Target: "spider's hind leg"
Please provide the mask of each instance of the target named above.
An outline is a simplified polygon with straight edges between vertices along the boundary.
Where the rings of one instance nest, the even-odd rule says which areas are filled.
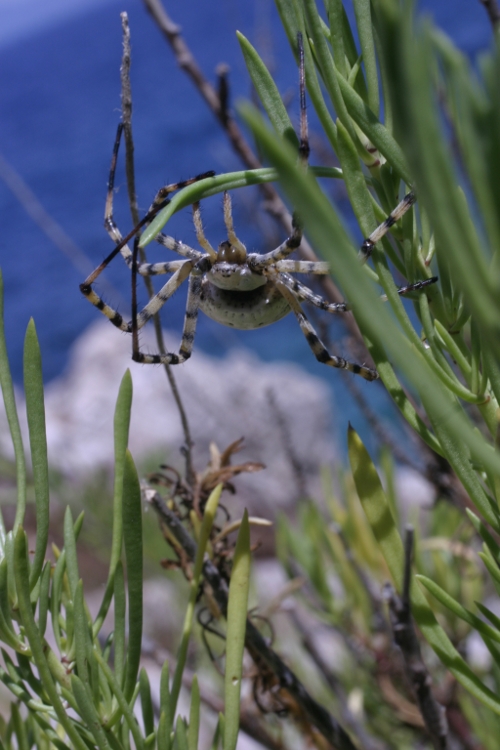
[[[299,56],[299,85],[300,107],[300,130],[299,157],[304,168],[307,168],[310,149],[308,130],[306,102],[305,67],[305,61],[303,40],[302,33],[298,31],[297,40]]]
[[[286,299],[297,319],[301,329],[313,353],[318,361],[329,366],[345,370],[359,375],[370,382],[379,378],[377,371],[362,365],[357,364],[331,354],[326,348],[320,339],[303,311],[301,306],[295,295],[283,282],[276,280],[276,286]]]
[[[138,314],[137,293],[137,278],[138,266],[137,262],[138,244],[137,237],[134,246],[132,269],[132,319],[131,323],[132,339],[132,359],[143,364],[160,364],[175,365],[184,362],[191,356],[194,340],[201,293],[201,285],[204,269],[202,265],[198,264],[193,268],[193,261],[185,261],[183,265],[156,296],[152,298],[142,311]],[[159,311],[163,305],[189,275],[189,285],[183,329],[181,343],[178,353],[161,352],[157,354],[147,354],[140,351],[139,331],[151,317]]]

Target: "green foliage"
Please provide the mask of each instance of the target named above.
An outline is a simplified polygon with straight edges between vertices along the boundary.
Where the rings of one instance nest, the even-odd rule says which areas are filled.
[[[132,392],[130,373],[126,373],[121,384],[115,415],[115,480],[112,545],[108,580],[97,617],[92,621],[85,601],[77,556],[77,541],[84,521],[82,513],[74,522],[69,506],[64,515],[63,549],[53,547],[56,561],[52,564],[46,558],[50,511],[41,357],[33,321],[28,326],[25,350],[25,389],[36,505],[37,538],[33,560],[29,560],[27,537],[22,525],[25,503],[26,469],[18,450],[15,456],[19,467],[23,467],[19,504],[23,513],[16,516],[17,527],[2,536],[3,557],[0,563],[0,638],[10,652],[2,651],[4,667],[0,667],[0,679],[18,701],[11,705],[11,719],[0,731],[2,746],[11,747],[14,736],[18,747],[30,747],[34,736],[37,748],[52,745],[58,748],[129,748],[132,742],[136,748],[169,748],[175,746],[195,750],[198,745],[200,698],[197,688],[193,687],[189,723],[179,718],[174,728],[173,719],[185,661],[187,641],[179,656],[172,694],[169,687],[168,664],[164,665],[160,698],[160,722],[155,726],[148,676],[143,670],[138,674],[142,645],[142,621],[143,549],[141,491],[136,468],[127,447]],[[208,501],[203,521],[191,590],[185,634],[189,638],[204,552],[222,488],[218,486]],[[2,316],[0,331],[1,382],[15,446],[21,439],[10,372],[5,353]],[[115,623],[112,639],[101,644],[99,634],[113,600]],[[138,699],[142,707],[143,729],[139,725],[133,709]],[[125,554],[126,589],[122,565],[122,546]],[[0,306],[3,311],[3,288],[0,283]],[[128,601],[128,628],[124,627]],[[55,648],[46,639],[50,632]]]
[[[297,57],[297,32],[303,35],[308,95],[340,168],[310,167],[306,173],[297,160],[297,138],[274,81],[250,41],[238,34],[248,71],[268,119],[247,103],[239,109],[271,166],[204,179],[178,192],[145,230],[139,244],[146,247],[174,213],[193,202],[227,190],[278,180],[317,252],[330,264],[332,275],[348,299],[383,382],[404,419],[428,448],[453,470],[470,507],[464,515],[443,502],[434,509],[428,538],[418,538],[411,589],[411,611],[430,650],[425,652],[439,680],[447,670],[461,686],[456,701],[478,739],[493,750],[500,723],[500,618],[480,601],[488,590],[500,591],[500,455],[498,450],[500,383],[500,200],[498,191],[500,102],[497,90],[500,56],[497,48],[484,54],[477,71],[432,23],[415,24],[409,5],[390,0],[354,0],[356,33],[351,28],[341,0],[326,1],[326,15],[314,0],[275,0],[292,49]],[[206,561],[215,558],[212,530],[224,480],[212,483],[200,517],[189,518],[197,552],[192,566],[177,555],[191,585],[173,680],[166,662],[162,667],[157,721],[148,673],[140,669],[142,638],[143,536],[139,476],[127,447],[133,386],[128,371],[121,382],[115,413],[115,456],[111,547],[107,581],[97,617],[90,617],[76,551],[84,519],[65,510],[62,548],[53,547],[54,562],[47,560],[50,502],[41,359],[34,322],[27,327],[24,363],[26,405],[36,513],[36,544],[31,560],[25,529],[27,472],[3,330],[3,290],[0,279],[0,381],[15,454],[17,509],[13,529],[7,531],[0,516],[0,639],[4,645],[0,679],[13,695],[10,719],[0,724],[0,743],[6,747],[197,749],[200,730],[200,688],[194,676],[188,721],[176,713]],[[361,694],[367,729],[397,749],[414,746],[415,734],[399,718],[400,703],[390,699],[379,666],[392,650],[383,608],[377,592],[388,577],[401,594],[405,562],[390,458],[382,456],[386,485],[356,433],[350,429],[348,440],[352,476],[343,476],[343,498],[328,488],[326,511],[307,501],[298,510],[299,531],[289,519],[279,520],[277,552],[292,580],[303,574],[309,615],[343,635],[347,646],[336,676],[316,686],[326,702],[336,705],[354,734],[361,723],[346,706]],[[250,547],[246,513],[234,554],[228,606],[225,715],[220,715],[211,747],[236,748],[248,599]],[[417,191],[418,205],[374,249],[371,263],[360,263],[357,249],[319,183],[318,177],[342,179],[363,236],[368,236],[410,187]],[[459,648],[473,631],[481,637],[492,658],[485,675],[473,669]],[[396,292],[396,273],[411,282],[431,277],[433,265],[440,282],[413,296],[413,316]],[[113,603],[114,631],[104,643],[100,639],[103,623]],[[303,651],[297,649],[298,670],[307,673]],[[478,538],[483,545],[477,561],[470,544]],[[355,658],[352,643],[363,644],[363,657]],[[382,303],[374,282],[383,290],[389,304]],[[307,723],[294,705],[298,725]]]

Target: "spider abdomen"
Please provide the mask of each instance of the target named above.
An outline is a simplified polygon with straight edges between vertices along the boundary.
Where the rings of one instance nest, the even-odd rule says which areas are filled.
[[[224,325],[242,330],[251,330],[269,325],[285,317],[290,311],[290,305],[272,282],[268,281],[264,285],[249,291],[232,290],[219,288],[205,278],[202,283],[200,306],[201,310],[210,318]]]

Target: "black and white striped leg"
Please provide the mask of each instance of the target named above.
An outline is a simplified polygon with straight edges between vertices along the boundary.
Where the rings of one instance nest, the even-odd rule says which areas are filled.
[[[200,174],[199,174],[194,177],[187,180],[167,185],[161,188],[156,195],[147,213],[156,213],[169,203],[168,197],[171,193],[176,192],[198,181],[215,176],[215,171],[211,170]]]
[[[293,292],[281,281],[276,281],[276,286],[286,299],[295,315],[310,347],[317,360],[322,363],[335,368],[343,369],[358,375],[369,381],[377,380],[379,376],[376,370],[349,361],[331,354],[326,348],[318,336],[304,313],[298,300]]]
[[[133,332],[133,347],[132,360],[145,364],[161,364],[176,365],[185,362],[191,355],[195,336],[201,291],[202,274],[194,271],[189,280],[189,287],[183,329],[180,347],[178,353],[154,354],[148,354],[141,352],[139,343],[138,326],[134,326]]]
[[[307,168],[310,151],[308,132],[306,100],[305,65],[304,49],[302,33],[298,31],[297,39],[299,58],[299,84],[300,106],[300,132],[299,155],[300,160],[304,168]]]
[[[160,310],[191,273],[194,265],[192,261],[187,260],[183,262],[182,266],[173,274],[156,295],[155,294],[139,313],[137,313],[137,328],[140,329]]]
[[[293,251],[299,247],[302,239],[302,228],[299,223],[296,214],[293,214],[292,223],[293,228],[292,233],[279,247],[268,253],[264,254],[252,254],[248,256],[248,264],[252,270],[261,271],[265,268],[274,264],[288,257]]]
[[[167,195],[197,181],[216,175],[213,171],[206,172],[184,181],[168,185],[161,189],[155,198],[149,212],[141,220],[124,238],[114,220],[113,211],[114,185],[117,161],[123,128],[122,122],[118,127],[113,149],[106,197],[104,225],[109,235],[116,245],[112,252],[93,271],[80,286],[81,292],[116,325],[124,330],[126,325],[120,315],[104,303],[100,297],[92,290],[92,285],[95,281],[116,256],[120,252],[129,268],[132,268],[132,252],[127,243],[144,227],[148,225],[161,208],[168,203]],[[166,238],[162,235],[164,241],[160,243],[180,252],[180,254],[198,261],[203,254],[176,241],[172,238]],[[143,268],[139,267],[139,274],[148,275]]]
[[[296,296],[301,301],[306,301],[318,308],[331,313],[344,313],[351,309],[349,303],[330,303],[325,300],[299,281],[288,274],[281,272],[279,276],[280,281],[286,285]],[[421,280],[396,289],[400,297],[413,292],[419,291],[432,284],[438,282],[438,277],[436,276],[425,280]],[[382,294],[381,301],[387,301],[387,296]]]
[[[318,308],[326,311],[330,313],[345,313],[349,308],[347,303],[329,303],[321,296],[316,294],[310,289],[299,281],[286,273],[280,273],[278,278],[280,282],[284,284],[295,296],[299,301],[306,301]]]
[[[223,206],[224,220],[230,245],[240,251],[246,258],[246,248],[242,242],[237,237],[234,228],[232,213],[232,205],[231,198],[228,192],[226,190],[223,195]]]
[[[161,289],[140,312],[136,314],[138,329],[142,328],[149,319],[157,312],[174,293],[190,274],[193,264],[191,261],[183,261],[181,267],[177,269],[172,276]],[[80,288],[90,302],[108,318],[110,322],[122,331],[129,332],[133,331],[133,323],[134,317],[132,314],[132,320],[128,323],[120,313],[103,301],[103,300],[90,285],[86,286],[82,284]],[[142,266],[138,266],[135,273],[139,272]]]
[[[275,266],[276,270],[289,273],[296,273],[322,275],[327,275],[330,271],[329,263],[321,261],[315,261],[293,260],[286,259],[277,262]]]
[[[388,216],[363,242],[361,246],[361,253],[363,260],[367,260],[371,254],[375,245],[388,231],[411,207],[416,201],[416,194],[411,190]]]
[[[193,205],[193,223],[194,223],[197,240],[200,245],[206,252],[214,263],[217,259],[217,253],[212,246],[206,237],[203,226],[201,215],[201,211],[199,202],[195,202]]]

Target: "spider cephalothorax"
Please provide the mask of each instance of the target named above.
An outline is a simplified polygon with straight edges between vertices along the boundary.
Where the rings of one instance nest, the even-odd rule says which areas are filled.
[[[219,244],[217,252],[205,236],[199,203],[193,203],[193,220],[200,250],[191,247],[167,235],[158,234],[155,238],[158,243],[179,255],[184,259],[151,264],[137,262],[138,244],[137,236],[133,252],[127,242],[168,203],[170,194],[196,181],[213,176],[214,172],[207,172],[185,182],[169,185],[159,190],[148,213],[134,230],[123,238],[113,218],[113,200],[114,180],[121,130],[120,125],[116,138],[111,167],[105,213],[105,227],[116,245],[114,250],[80,287],[83,294],[117,327],[132,334],[133,359],[137,362],[159,364],[178,364],[188,359],[192,352],[199,309],[221,324],[239,329],[254,329],[269,325],[293,312],[308,343],[319,362],[357,374],[368,380],[379,378],[376,370],[331,354],[321,341],[302,309],[303,301],[331,313],[342,313],[348,310],[347,303],[329,303],[295,278],[292,274],[325,275],[329,272],[328,264],[320,261],[293,260],[289,256],[301,245],[302,228],[296,215],[293,219],[291,233],[281,245],[266,254],[247,253],[246,247],[237,237],[233,225],[231,199],[228,193],[224,193],[223,207],[227,238]],[[186,279],[188,283],[187,302],[181,344],[178,353],[146,354],[140,350],[138,332],[162,307]],[[97,277],[119,252],[132,271],[132,319],[127,323],[121,315],[102,300],[92,286]],[[301,105],[299,159],[306,169],[309,151],[305,96],[304,60],[302,37],[298,34],[300,69],[300,101]],[[411,191],[363,243],[363,252],[367,255],[395,222],[414,204],[415,196]],[[141,311],[137,311],[136,282],[137,274],[145,276],[171,274],[170,278]],[[432,278],[399,289],[400,294],[420,289],[436,280]]]

